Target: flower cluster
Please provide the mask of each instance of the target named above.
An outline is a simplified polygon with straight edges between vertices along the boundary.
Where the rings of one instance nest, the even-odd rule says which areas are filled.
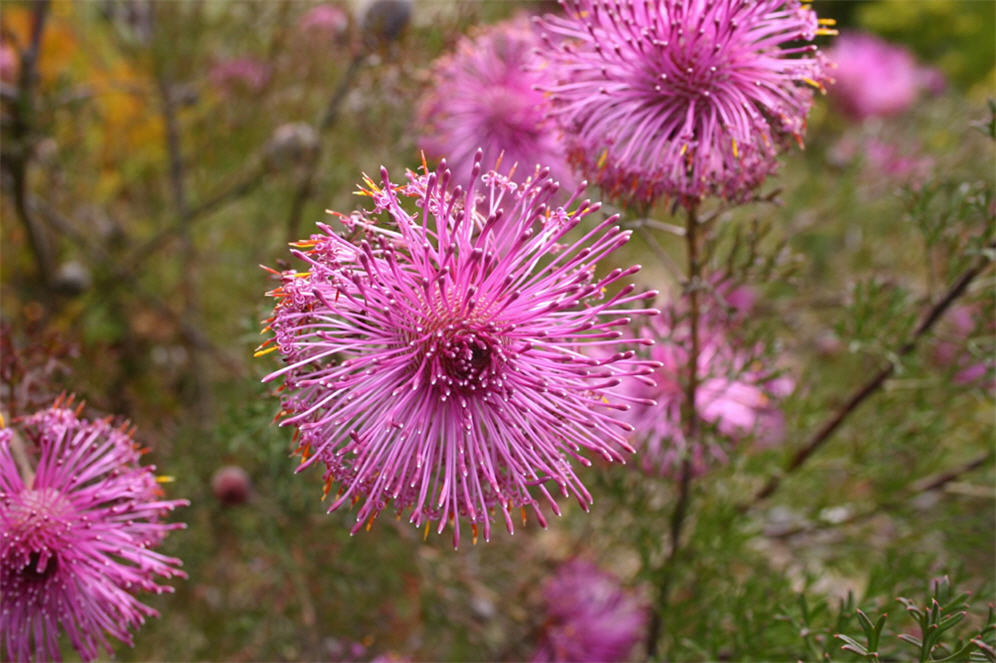
[[[554,661],[598,662],[605,663],[625,660],[643,634],[648,617],[646,608],[639,598],[621,586],[618,579],[591,563],[576,559],[562,565],[544,586],[543,595],[547,617],[540,646],[533,658],[533,662]]]
[[[271,74],[270,66],[263,62],[251,57],[238,57],[219,61],[212,66],[209,71],[209,77],[213,86],[221,91],[228,93],[240,93],[257,94],[263,91],[270,80]]]
[[[437,521],[439,533],[452,521],[454,545],[458,544],[462,518],[489,538],[493,514],[500,512],[509,531],[513,531],[512,509],[531,507],[544,525],[540,498],[560,513],[549,487],[574,497],[586,508],[592,499],[573,470],[572,462],[588,465],[587,451],[610,461],[623,461],[632,427],[618,418],[634,399],[611,393],[621,382],[652,372],[654,362],[636,359],[630,347],[650,340],[624,340],[617,327],[628,325],[631,316],[657,312],[628,306],[653,296],[626,285],[610,296],[606,289],[639,270],[638,266],[596,275],[597,262],[629,240],[612,217],[598,222],[577,241],[563,246],[565,236],[600,208],[588,200],[577,202],[581,189],[563,206],[550,206],[559,188],[544,170],[520,185],[498,171],[482,172],[480,151],[465,189],[450,186],[451,174],[443,162],[437,172],[408,173],[406,184],[393,183],[383,168],[381,186],[368,179],[360,193],[373,199],[373,209],[339,216],[349,235],[339,236],[327,225],[292,252],[305,263],[308,271],[281,273],[270,341],[288,364],[264,379],[283,379],[282,424],[297,426],[304,468],[318,460],[325,464],[326,491],[337,481],[341,486],[329,510],[361,500],[354,533],[390,504],[417,526]],[[594,360],[586,348],[612,347],[611,355]]]
[[[556,127],[547,117],[549,103],[545,96],[534,88],[542,81],[543,74],[527,67],[537,67],[535,51],[540,42],[527,17],[519,17],[487,27],[460,41],[454,52],[437,60],[431,71],[432,85],[422,100],[418,113],[418,124],[421,132],[420,145],[431,157],[446,157],[451,168],[463,180],[469,174],[477,148],[483,148],[485,163],[493,163],[504,153],[503,163],[518,164],[518,181],[532,174],[535,165],[550,167],[552,177],[571,189],[575,181],[567,163],[565,150]]]
[[[540,23],[547,33],[542,54],[546,61],[542,89],[551,95],[554,115],[568,136],[568,153],[586,175],[613,196],[630,202],[651,202],[663,195],[690,206],[707,194],[742,200],[775,168],[777,151],[791,137],[800,143],[814,88],[823,89],[826,63],[811,42],[817,35],[832,33],[813,12],[797,0],[655,0],[562,0],[566,16],[548,16]]]
[[[21,440],[38,452],[37,464],[31,469],[26,448],[13,449],[15,432],[10,428],[0,429],[0,594],[3,604],[0,614],[0,657],[4,660],[59,660],[59,635],[62,630],[84,660],[96,659],[102,649],[112,654],[106,635],[131,644],[131,630],[158,613],[133,596],[139,590],[160,594],[173,589],[156,583],[154,578],[185,577],[178,560],[153,551],[168,531],[183,527],[181,523],[163,523],[163,516],[187,501],[164,500],[152,466],[139,465],[140,450],[127,431],[104,420],[90,422],[58,404],[29,418],[19,428]]]
[[[830,98],[841,112],[856,120],[897,115],[911,108],[922,90],[936,93],[944,89],[945,82],[942,74],[935,69],[919,66],[908,50],[873,35],[857,32],[845,32],[826,53],[835,66],[833,73],[834,82],[830,89]]]
[[[996,392],[996,357],[991,348],[996,330],[996,326],[991,317],[987,318],[980,307],[968,303],[953,307],[940,327],[937,340],[933,346],[932,357],[935,363],[953,371],[953,380],[958,384],[979,386]]]
[[[690,346],[690,328],[687,312],[681,307],[672,307],[650,321],[640,332],[656,342],[649,355],[660,364],[652,385],[630,383],[630,395],[656,400],[655,406],[636,406],[628,412],[628,419],[637,429],[634,437],[642,468],[650,473],[672,476],[679,471],[684,460],[689,460],[693,474],[703,474],[712,463],[727,461],[728,444],[753,434],[761,446],[779,443],[784,434],[784,419],[776,403],[793,389],[793,382],[787,377],[774,375],[760,368],[755,360],[756,348],[743,347],[732,333],[749,310],[753,298],[749,290],[720,283],[714,290],[711,301],[705,301],[698,330],[696,417],[715,429],[715,435],[702,436],[693,446],[686,439],[682,423],[682,411],[685,406]]]

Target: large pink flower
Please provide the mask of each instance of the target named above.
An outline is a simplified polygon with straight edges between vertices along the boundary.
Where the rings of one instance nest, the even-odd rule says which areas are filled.
[[[549,167],[553,178],[559,180],[566,189],[573,189],[578,179],[571,174],[558,128],[545,116],[549,103],[544,94],[533,88],[543,80],[543,72],[526,69],[531,64],[537,66],[534,52],[540,43],[528,19],[522,16],[498,24],[485,27],[459,42],[454,53],[438,59],[433,65],[431,73],[432,83],[418,109],[419,145],[432,157],[445,158],[461,180],[469,175],[477,148],[484,149],[484,163],[492,163],[504,152],[503,165],[518,164],[517,178],[520,182],[531,174],[536,166]]]
[[[438,172],[408,173],[408,183],[392,183],[384,169],[380,186],[368,179],[362,193],[372,199],[374,209],[341,216],[349,234],[341,236],[325,225],[294,253],[308,271],[284,273],[272,322],[275,345],[288,365],[265,378],[284,380],[283,423],[297,426],[305,467],[318,460],[325,464],[327,486],[341,484],[330,510],[361,500],[354,532],[391,504],[417,526],[436,520],[440,533],[452,520],[456,545],[464,518],[489,537],[493,513],[499,512],[511,532],[513,507],[532,507],[542,525],[541,499],[560,512],[548,488],[576,497],[585,509],[592,499],[574,471],[574,463],[589,465],[586,452],[619,462],[630,448],[627,437],[632,427],[618,419],[630,399],[610,393],[620,382],[652,371],[652,362],[636,359],[616,328],[628,324],[629,316],[654,312],[625,307],[652,295],[635,293],[631,284],[608,296],[605,289],[639,270],[639,266],[596,275],[597,261],[624,244],[629,236],[610,217],[564,247],[565,236],[600,207],[573,196],[564,207],[551,205],[558,188],[545,171],[518,185],[497,171],[481,173],[480,152],[465,187],[451,188],[451,174],[442,163]],[[594,346],[613,348],[611,356],[596,360],[581,351]]]
[[[164,500],[152,467],[139,465],[140,449],[123,428],[115,428],[106,420],[88,422],[70,410],[54,407],[30,417],[19,429],[23,440],[39,453],[33,477],[22,474],[12,452],[13,429],[0,429],[0,600],[0,657],[4,660],[59,660],[61,631],[84,660],[96,659],[102,650],[111,655],[107,634],[131,645],[131,630],[158,613],[133,596],[139,591],[162,593],[173,589],[155,582],[154,577],[185,577],[178,560],[153,551],[169,530],[184,527],[179,523],[163,523],[163,516],[187,501]]]
[[[775,168],[777,151],[791,137],[800,143],[814,88],[823,86],[824,62],[811,42],[822,29],[815,13],[794,0],[563,0],[566,16],[546,16],[541,25],[549,34],[542,55],[547,61],[540,86],[553,99],[553,113],[569,138],[569,153],[584,173],[616,198],[649,203],[663,194],[690,206],[707,194],[739,199],[745,197]]]

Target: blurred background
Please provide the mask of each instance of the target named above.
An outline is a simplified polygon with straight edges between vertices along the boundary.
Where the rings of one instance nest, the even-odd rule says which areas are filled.
[[[0,5],[0,72],[2,108],[1,401],[13,418],[45,407],[61,390],[76,393],[94,414],[115,414],[133,420],[160,473],[175,477],[166,494],[192,502],[174,516],[189,525],[166,540],[164,550],[182,558],[190,579],[149,602],[163,614],[137,633],[135,649],[117,648],[121,660],[368,660],[383,654],[417,660],[524,660],[532,657],[549,621],[541,590],[558,565],[578,556],[610,571],[639,601],[650,602],[676,486],[669,479],[648,479],[630,467],[593,467],[582,477],[596,499],[590,515],[567,503],[563,518],[453,552],[448,534],[428,536],[388,517],[350,538],[350,512],[324,513],[320,471],[295,474],[289,431],[271,424],[279,402],[259,379],[279,365],[273,355],[253,360],[261,321],[273,311],[265,265],[282,269],[291,259],[286,243],[308,235],[327,209],[347,212],[357,206],[356,184],[384,164],[397,177],[420,162],[415,108],[433,82],[429,66],[474,27],[516,15],[557,11],[555,2],[436,0],[322,3],[284,0],[156,2],[138,0],[36,3],[7,0]],[[731,210],[717,231],[715,260],[756,292],[758,302],[746,325],[797,386],[782,404],[786,432],[781,446],[746,445],[696,483],[691,533],[662,622],[662,656],[670,660],[798,659],[808,653],[789,614],[802,593],[817,605],[852,592],[862,605],[893,611],[898,592],[922,594],[930,577],[946,573],[985,602],[994,594],[994,408],[991,375],[994,278],[984,273],[918,352],[900,359],[894,353],[927,306],[962,272],[993,233],[994,155],[986,99],[996,94],[996,4],[963,0],[815,2],[819,15],[837,18],[839,31],[872,33],[906,51],[926,78],[911,103],[883,114],[820,96],[810,116],[805,150],[791,150],[763,191],[781,190],[780,203]],[[855,414],[819,457],[790,477],[771,501],[743,516],[735,510],[875,367],[890,362],[900,368],[871,406]],[[616,261],[649,265],[640,278],[669,295],[678,288],[644,243],[634,239]],[[989,366],[990,378],[964,380],[965,362]],[[661,238],[663,248],[681,262],[680,241]],[[642,642],[628,653],[636,661],[646,656]]]

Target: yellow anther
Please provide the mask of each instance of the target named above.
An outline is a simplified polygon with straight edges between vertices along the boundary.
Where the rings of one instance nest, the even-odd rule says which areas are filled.
[[[604,149],[599,157],[597,164],[597,168],[603,168],[607,160],[608,154],[608,149]]]
[[[818,18],[818,24],[823,25],[831,26],[836,25],[837,21],[833,18]]]
[[[733,154],[735,158],[739,158],[739,155],[737,142],[734,137],[733,139],[731,139],[732,144],[732,148]]]
[[[175,481],[175,479],[173,476],[165,475],[159,475],[154,478],[157,483],[171,483]]]
[[[809,78],[803,78],[803,81],[824,93],[825,87],[819,82],[813,79]]]
[[[273,346],[268,348],[256,350],[253,355],[254,359],[260,357],[270,353],[276,350],[278,346]]]

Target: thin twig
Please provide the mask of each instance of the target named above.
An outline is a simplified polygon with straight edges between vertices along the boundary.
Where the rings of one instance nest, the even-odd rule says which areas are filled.
[[[627,227],[634,228],[646,227],[670,233],[679,237],[684,237],[686,232],[684,227],[674,224],[664,222],[649,218],[640,218],[630,221],[625,224]]]
[[[291,242],[298,238],[298,232],[305,205],[313,194],[314,179],[321,159],[321,141],[319,143],[317,151],[308,169],[302,176],[299,184],[293,196],[286,226],[287,241]],[[316,123],[319,135],[329,130],[335,123],[338,117],[341,106],[365,56],[362,51],[357,51],[352,58],[338,85],[330,96],[326,107]]]
[[[657,240],[645,227],[637,226],[635,230],[665,268],[676,278],[681,278],[681,272],[677,265],[661,244]]]
[[[15,212],[25,227],[29,246],[36,263],[40,283],[47,288],[51,282],[52,274],[52,258],[49,246],[42,232],[31,215],[27,205],[28,173],[32,148],[31,144],[32,122],[35,118],[34,91],[38,81],[37,65],[42,37],[49,9],[49,0],[37,0],[34,4],[34,14],[30,41],[26,49],[19,53],[20,73],[12,114],[11,131],[14,150],[5,164],[12,180]]]
[[[181,292],[184,303],[184,319],[196,326],[200,319],[200,300],[196,274],[197,254],[190,227],[190,210],[186,187],[186,176],[183,157],[179,123],[171,81],[164,70],[164,65],[158,58],[154,70],[155,83],[160,97],[161,115],[164,123],[170,182],[182,250],[181,260],[185,276],[182,281]],[[193,342],[189,335],[185,335],[189,351],[190,369],[194,387],[189,400],[197,411],[199,421],[207,423],[212,407],[212,397],[210,385],[204,370],[201,354],[201,345]]]
[[[795,452],[781,472],[771,476],[750,501],[737,507],[740,512],[746,511],[772,495],[779,488],[784,477],[797,470],[818,450],[828,441],[833,434],[862,403],[879,390],[896,369],[895,361],[880,370],[853,393],[843,405],[817,430],[806,444]],[[966,290],[971,282],[983,272],[992,262],[992,252],[996,250],[996,241],[988,243],[987,250],[981,252],[975,263],[958,278],[941,299],[929,309],[909,339],[895,351],[894,355],[898,360],[911,353],[921,338],[928,332],[944,313]]]
[[[127,282],[132,292],[163,315],[180,330],[181,338],[214,356],[220,365],[234,375],[243,375],[244,365],[218,348],[195,326],[173,311],[167,303],[158,295],[147,290],[113,260],[111,254],[88,235],[79,231],[76,223],[67,219],[40,199],[30,198],[28,202],[29,208],[38,213],[45,222],[74,239],[87,254],[90,261],[108,266],[110,270],[109,282]],[[99,296],[107,296],[107,287],[97,290]]]
[[[151,255],[163,247],[169,238],[190,229],[194,222],[212,213],[226,204],[246,196],[258,188],[265,180],[265,168],[261,165],[255,165],[243,176],[230,185],[207,197],[202,201],[189,207],[186,217],[161,230],[134,250],[121,263],[125,272],[132,272]]]
[[[900,506],[906,501],[917,495],[939,490],[951,482],[980,467],[994,457],[993,451],[989,451],[982,454],[959,467],[951,470],[927,477],[911,485],[903,497],[878,504],[871,508],[854,514],[843,519],[833,522],[810,523],[765,534],[770,538],[786,539],[800,535],[822,530],[849,525],[872,517],[882,512],[891,510]]]

